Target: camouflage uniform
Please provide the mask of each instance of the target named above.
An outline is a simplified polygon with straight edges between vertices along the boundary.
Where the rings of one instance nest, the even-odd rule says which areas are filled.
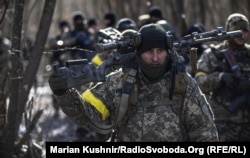
[[[154,72],[148,71],[150,68],[142,64],[141,54],[144,55],[145,51],[149,50],[153,48],[157,48],[168,50],[165,42],[166,34],[165,30],[158,24],[150,24],[145,26],[139,31],[142,36],[142,43],[144,44],[137,47],[136,58],[139,68],[135,70],[132,68],[126,68],[126,70],[119,69],[107,75],[105,82],[99,83],[91,89],[87,89],[83,94],[79,94],[78,90],[72,89],[67,90],[65,94],[56,98],[63,111],[77,123],[81,126],[89,127],[93,127],[93,122],[97,125],[101,126],[105,125],[113,125],[117,133],[117,141],[135,141],[139,142],[148,141],[218,141],[217,130],[214,121],[213,113],[205,97],[198,87],[196,82],[189,74],[184,72],[177,74],[174,94],[172,99],[170,99],[171,72],[164,63],[159,65],[161,66],[154,69],[156,75],[149,75],[155,79],[149,78],[146,75]],[[128,98],[124,99],[124,93],[128,91],[126,84],[132,88]],[[128,109],[124,110],[124,102],[128,102]],[[121,115],[121,110],[126,112],[120,122]],[[50,79],[50,85],[54,84]],[[134,72],[132,77],[130,71]],[[163,61],[170,61],[169,58]],[[159,72],[159,69],[165,71]],[[147,43],[151,43],[150,47]]]
[[[189,75],[185,74],[185,81],[187,82],[187,86],[185,94],[176,94],[172,100],[168,100],[169,92],[169,73],[167,73],[163,79],[155,83],[147,83],[139,74],[138,78],[140,79],[138,85],[138,100],[136,105],[129,105],[131,106],[135,106],[135,111],[131,114],[123,128],[124,132],[120,130],[121,127],[118,128],[118,136],[120,136],[119,141],[216,141],[217,135],[216,127],[213,122],[213,114],[205,98],[197,87],[195,82]],[[77,123],[82,126],[89,126],[87,115],[96,120],[103,123],[110,121],[114,124],[117,116],[119,103],[121,98],[123,81],[122,79],[123,71],[118,71],[107,78],[107,81],[98,85],[89,91],[98,99],[103,102],[103,107],[98,107],[89,103],[84,101],[79,93],[74,89],[70,89],[64,96],[57,96],[57,100],[64,112]],[[101,112],[101,109],[106,109]]]
[[[205,50],[198,62],[197,67],[196,79],[202,91],[206,94],[215,115],[215,121],[218,131],[220,141],[250,141],[250,113],[249,99],[247,99],[241,107],[235,108],[232,112],[232,103],[240,96],[235,91],[235,89],[225,84],[219,79],[219,75],[221,72],[232,73],[231,67],[222,53],[226,50],[229,50],[234,56],[238,64],[241,75],[241,78],[245,78],[249,81],[250,73],[250,45],[246,44],[240,47],[235,47],[229,46],[229,41],[225,41],[221,43],[216,45],[211,45],[211,47]],[[226,23],[226,27],[227,31],[241,29],[248,32],[248,21],[244,15],[238,14],[232,14],[228,19]]]

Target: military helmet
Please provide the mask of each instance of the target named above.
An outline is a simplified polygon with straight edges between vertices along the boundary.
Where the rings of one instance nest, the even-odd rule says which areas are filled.
[[[81,11],[77,11],[73,13],[73,18],[72,16],[73,22],[75,22],[79,19],[83,20],[84,22],[86,19],[86,18],[85,14]]]
[[[166,20],[160,20],[155,23],[158,24],[162,26],[165,30],[166,31],[173,31],[173,28],[171,24]]]
[[[238,13],[234,13],[230,15],[227,19],[225,27],[227,31],[241,30],[248,31],[249,31],[249,23],[248,19],[245,15]]]
[[[116,25],[116,29],[121,32],[125,30],[130,29],[136,30],[136,25],[134,21],[132,19],[128,18],[123,18],[119,20]]]
[[[58,24],[59,28],[63,28],[65,26],[70,26],[69,22],[66,20],[62,20],[58,22]]]
[[[104,19],[109,21],[108,22],[107,25],[106,23],[107,27],[113,27],[115,25],[116,19],[116,14],[112,11],[107,12],[104,16]]]
[[[159,6],[152,6],[149,10],[148,12],[150,17],[155,17],[160,18],[164,17],[162,15],[162,11]]]

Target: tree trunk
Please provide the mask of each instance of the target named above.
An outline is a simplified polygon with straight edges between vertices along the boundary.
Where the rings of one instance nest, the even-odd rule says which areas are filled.
[[[24,0],[17,0],[16,3],[14,19],[13,32],[13,54],[11,58],[12,64],[11,78],[10,83],[11,81],[10,96],[10,102],[8,112],[8,123],[7,123],[4,150],[4,158],[12,158],[15,154],[15,142],[17,138],[18,129],[22,119],[22,114],[23,114],[30,90],[36,78],[36,75],[44,49],[53,15],[56,3],[56,0],[46,0],[38,31],[31,56],[30,55],[30,60],[22,79],[21,72],[20,57],[18,53],[19,52],[14,50],[20,50],[20,42],[22,21],[22,17],[24,2]]]
[[[22,65],[20,59],[20,45],[21,37],[22,23],[24,0],[17,0],[19,1],[15,1],[15,10],[14,15],[13,24],[12,37],[12,52],[10,60],[12,65],[10,73],[10,102],[8,110],[7,119],[7,125],[5,135],[6,133],[4,144],[4,157],[9,158],[13,157],[15,142],[17,136],[17,132],[19,125],[17,122],[18,111],[20,106],[19,98],[21,93],[20,90],[21,90],[20,86],[22,81]]]

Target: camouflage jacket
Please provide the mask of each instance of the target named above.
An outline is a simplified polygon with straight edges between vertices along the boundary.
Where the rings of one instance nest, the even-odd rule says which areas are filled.
[[[126,115],[127,118],[126,123],[117,127],[118,135],[118,141],[218,141],[218,136],[216,127],[214,123],[214,116],[209,104],[197,85],[195,80],[185,72],[184,79],[187,83],[185,92],[182,94],[175,93],[172,100],[169,100],[169,78],[170,73],[166,73],[162,79],[154,83],[148,82],[143,78],[141,73],[138,72],[136,78],[136,85],[134,86],[134,90],[137,94],[134,104],[133,112]],[[117,71],[107,76],[106,82],[100,83],[91,89],[87,90],[82,94],[87,94],[87,100],[82,98],[81,94],[74,89],[70,89],[64,96],[57,96],[57,100],[64,112],[77,123],[82,126],[89,127],[89,118],[104,124],[108,122],[115,124],[117,118],[122,92],[124,71]]]
[[[212,107],[213,111],[215,115],[215,121],[229,121],[237,123],[250,123],[250,110],[249,106],[243,106],[239,108],[234,112],[227,110],[232,104],[239,96],[239,95],[235,93],[233,89],[220,81],[219,78],[219,74],[222,72],[233,73],[230,65],[227,60],[223,55],[223,51],[231,51],[235,58],[239,67],[239,70],[241,74],[241,78],[245,78],[245,79],[249,80],[250,74],[250,45],[246,44],[244,47],[238,48],[232,48],[228,47],[227,41],[217,45],[213,45],[209,48],[204,51],[197,64],[197,71],[195,79],[196,79],[198,84],[201,89],[206,95]]]

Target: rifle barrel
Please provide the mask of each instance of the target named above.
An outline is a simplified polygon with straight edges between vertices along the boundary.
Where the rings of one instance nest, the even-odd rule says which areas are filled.
[[[194,33],[190,35],[185,36],[185,37],[177,42],[173,43],[173,50],[178,52],[181,51],[185,51],[189,50],[192,45],[198,44],[211,41],[220,41],[229,39],[234,38],[241,37],[243,33],[241,30],[231,31],[227,32],[225,31],[215,30],[211,30],[213,31],[202,33]]]

